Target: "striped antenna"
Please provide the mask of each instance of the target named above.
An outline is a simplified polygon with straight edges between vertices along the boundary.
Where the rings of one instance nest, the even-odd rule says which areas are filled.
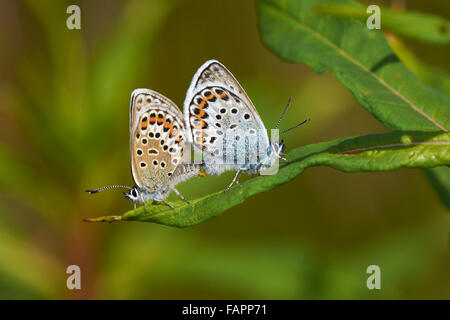
[[[285,114],[289,108],[291,104],[292,100],[292,97],[290,97],[288,101],[287,105],[284,110],[278,121],[276,126],[275,129],[277,129],[279,125]]]
[[[129,186],[117,185],[113,185],[111,186],[107,186],[95,189],[84,190],[86,191],[84,192],[88,192],[90,194],[98,193],[98,192],[110,189],[117,188],[125,188],[129,189],[133,188]]]

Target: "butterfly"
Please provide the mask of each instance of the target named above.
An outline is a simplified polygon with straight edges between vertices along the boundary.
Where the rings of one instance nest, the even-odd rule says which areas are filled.
[[[183,157],[186,146],[186,126],[181,112],[173,102],[161,94],[149,89],[137,89],[132,92],[130,104],[130,120],[129,124],[131,169],[135,186],[114,185],[85,191],[91,194],[113,188],[128,188],[129,192],[123,195],[135,204],[142,203],[146,211],[145,202],[152,200],[161,202],[174,209],[171,205],[164,201],[172,191],[189,204],[186,199],[175,187],[178,183],[199,175],[200,163],[184,162]]]
[[[212,175],[219,175],[225,171],[236,170],[236,175],[226,191],[236,182],[239,183],[239,177],[242,172],[252,173],[260,173],[274,164],[284,153],[284,143],[270,140],[263,122],[255,107],[242,87],[230,71],[217,60],[209,60],[202,65],[195,74],[186,95],[183,108],[189,142],[202,151],[205,173]],[[278,122],[277,127],[290,105],[291,98]],[[309,119],[283,132],[284,133],[309,121]]]

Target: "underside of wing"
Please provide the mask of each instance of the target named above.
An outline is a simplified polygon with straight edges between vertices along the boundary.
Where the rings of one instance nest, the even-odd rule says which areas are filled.
[[[136,184],[140,187],[144,187],[150,191],[154,191],[168,185],[178,166],[182,164],[182,159],[186,138],[184,121],[181,113],[173,102],[159,94],[147,89],[143,90],[139,89],[141,91],[134,90],[132,97],[132,104],[130,114],[134,120],[130,124],[130,142],[131,164],[133,178]]]
[[[184,104],[184,115],[186,124],[189,129],[187,132],[189,141],[202,150],[204,155],[206,172],[210,174],[217,174],[224,170],[237,169],[242,165],[247,166],[252,160],[256,161],[268,145],[268,137],[263,122],[252,103],[240,85],[230,72],[218,61],[212,60],[206,63],[198,70],[193,79]],[[217,166],[224,163],[223,170],[213,170],[213,166]]]

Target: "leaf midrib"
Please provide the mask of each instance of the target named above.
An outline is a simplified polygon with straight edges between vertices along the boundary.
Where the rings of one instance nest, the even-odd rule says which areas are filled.
[[[277,11],[288,19],[292,21],[300,27],[310,33],[324,43],[335,50],[343,57],[361,69],[375,79],[382,85],[403,101],[409,105],[412,109],[422,115],[436,126],[445,132],[448,132],[448,130],[436,120],[398,91],[391,86],[385,81],[372,72],[357,60],[355,59],[322,35],[309,27],[305,24],[298,20],[293,16],[288,13],[275,5],[264,2],[260,3],[269,7]]]
[[[405,143],[389,144],[376,146],[361,148],[337,152],[337,154],[343,154],[355,152],[362,152],[366,151],[382,149],[389,148],[401,147],[417,145],[426,145],[439,146],[443,146],[447,145],[450,146],[450,142],[408,142],[410,143]]]

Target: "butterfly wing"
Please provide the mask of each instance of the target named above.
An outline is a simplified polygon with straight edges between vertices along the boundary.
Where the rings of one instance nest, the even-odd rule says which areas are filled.
[[[175,104],[170,100],[157,92],[147,89],[137,89],[132,93],[130,105],[130,143],[131,165],[133,178],[137,186],[144,188],[150,192],[167,192],[169,188],[175,180],[183,181],[182,177],[175,178],[178,173],[177,168],[183,165],[182,160],[186,139],[185,126],[182,114]],[[190,176],[194,173],[189,172]]]
[[[269,146],[269,140],[262,120],[253,104],[241,86],[228,69],[216,60],[210,60],[203,64],[195,74],[188,90],[184,105],[184,115],[187,126],[187,133],[189,141],[202,150],[205,164],[205,171],[209,174],[216,175],[228,170],[244,169],[250,172],[254,171],[261,158]]]

